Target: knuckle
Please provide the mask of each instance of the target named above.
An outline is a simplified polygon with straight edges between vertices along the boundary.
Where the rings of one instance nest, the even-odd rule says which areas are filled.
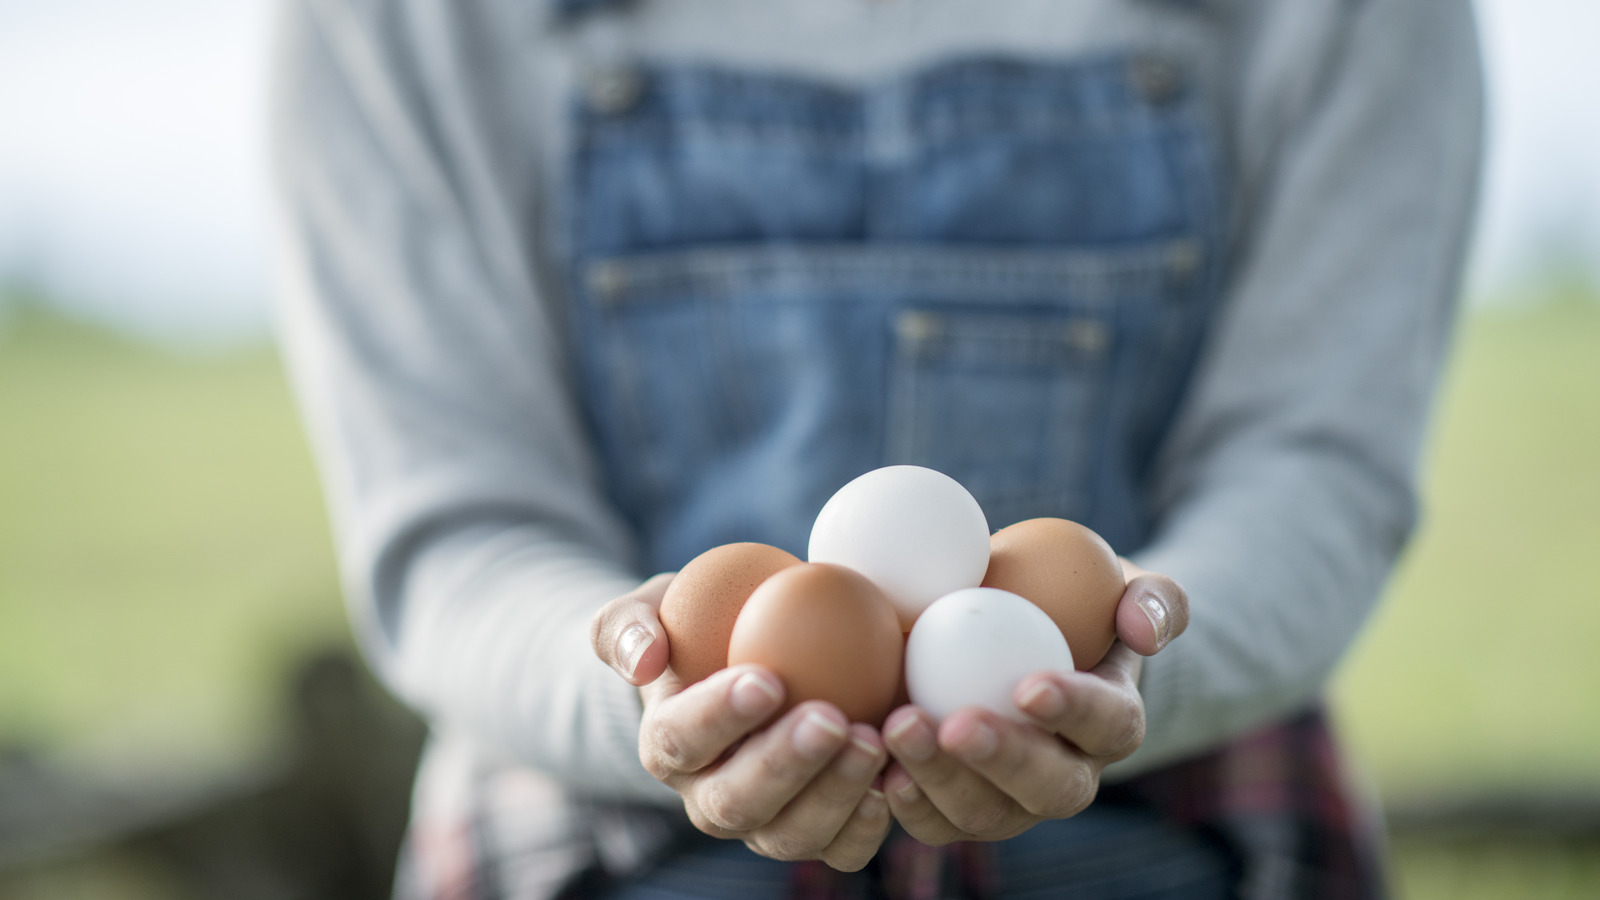
[[[744,841],[745,845],[754,852],[766,858],[782,862],[794,862],[812,858],[803,854],[794,847],[783,840],[769,835],[748,838]]]
[[[832,868],[840,872],[851,873],[859,871],[865,867],[874,853],[853,848],[848,851],[831,851],[824,854],[821,859]]]
[[[971,809],[964,810],[951,818],[952,824],[961,831],[971,835],[984,836],[998,834],[1004,831],[1010,823],[1011,811],[1002,805],[985,802]]]
[[[764,753],[760,758],[761,769],[764,776],[772,782],[787,782],[791,780],[794,774],[792,761],[786,753]]]
[[[698,830],[713,837],[724,838],[732,836],[731,832],[710,819],[697,803],[686,802],[685,806],[688,817],[692,825]]]
[[[952,824],[947,823],[936,827],[932,827],[925,825],[921,828],[916,828],[909,824],[905,824],[906,831],[912,837],[919,842],[930,847],[942,847],[967,837]]]
[[[689,770],[686,752],[676,732],[658,719],[648,718],[641,724],[641,760],[650,773],[660,781]]]
[[[875,839],[869,836],[851,837],[843,835],[821,851],[820,858],[832,868],[842,872],[855,872],[863,868],[871,861],[881,843],[882,832],[878,832]]]
[[[1141,745],[1144,737],[1146,725],[1142,699],[1136,691],[1131,690],[1121,694],[1115,713],[1116,728],[1109,741],[1106,755],[1118,759],[1129,755]]]
[[[1071,776],[1060,783],[1061,790],[1054,798],[1049,810],[1040,814],[1053,818],[1063,818],[1073,816],[1081,812],[1091,804],[1097,793],[1098,785],[1098,777],[1087,765],[1073,767]]]
[[[1063,777],[1050,782],[1043,790],[1032,792],[1020,802],[1024,810],[1032,816],[1044,819],[1057,819],[1071,817],[1086,808],[1093,799],[1097,791],[1097,779],[1088,765],[1072,765]]]
[[[1034,817],[1047,818],[1059,818],[1064,814],[1059,811],[1065,807],[1063,799],[1071,789],[1067,787],[1070,778],[1048,784],[1044,790],[1030,792],[1018,801],[1024,812]]]
[[[719,784],[713,782],[706,785],[699,799],[699,805],[704,816],[717,827],[734,832],[749,832],[765,823],[745,804],[741,803]]]
[[[817,840],[813,835],[799,835],[783,832],[762,835],[760,842],[765,849],[765,855],[781,861],[795,861],[815,859],[819,857],[826,845],[825,841]]]

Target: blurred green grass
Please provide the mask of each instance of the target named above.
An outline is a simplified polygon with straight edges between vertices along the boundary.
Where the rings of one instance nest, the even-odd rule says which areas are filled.
[[[310,646],[341,639],[344,629],[327,526],[311,465],[275,354],[265,346],[206,353],[178,353],[138,344],[48,313],[35,304],[13,303],[0,335],[0,739],[204,761],[247,754],[269,736],[285,662]]]
[[[1371,627],[1348,660],[1335,685],[1335,702],[1350,741],[1366,761],[1382,790],[1391,796],[1468,785],[1549,788],[1572,784],[1600,785],[1600,587],[1589,579],[1600,544],[1600,302],[1568,292],[1535,305],[1481,309],[1465,321],[1446,379],[1428,458],[1424,520]]]
[[[280,680],[289,662],[308,649],[348,640],[321,499],[277,357],[268,346],[181,353],[132,342],[15,302],[0,323],[0,743],[21,739],[55,747],[100,748],[90,755],[235,762],[258,755],[273,735]],[[1600,304],[1591,296],[1564,296],[1529,304],[1475,311],[1461,328],[1430,447],[1426,519],[1382,607],[1337,678],[1332,697],[1349,742],[1386,798],[1499,786],[1545,788],[1600,784],[1600,591],[1585,576],[1600,539]],[[1401,841],[1396,855],[1403,894],[1412,897],[1593,896],[1600,885],[1600,866],[1591,858],[1545,847],[1472,850]]]

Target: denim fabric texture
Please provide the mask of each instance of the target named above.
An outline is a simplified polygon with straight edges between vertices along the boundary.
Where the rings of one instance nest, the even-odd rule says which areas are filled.
[[[1205,121],[1176,80],[1151,78],[1149,60],[1111,54],[1081,61],[1043,64],[988,58],[957,60],[853,92],[776,75],[692,67],[636,68],[576,104],[570,211],[575,334],[588,413],[613,497],[639,534],[645,570],[669,570],[717,544],[754,539],[803,554],[812,519],[834,490],[870,468],[907,462],[939,469],[969,487],[995,528],[1035,516],[1064,516],[1092,526],[1124,554],[1143,544],[1150,528],[1142,478],[1182,391],[1215,293],[1222,192]]]
[[[1150,810],[1094,808],[1077,818],[1041,823],[1018,837],[992,845],[985,877],[975,894],[991,900],[1052,900],[1066,896],[1079,900],[1224,900],[1233,896],[1237,877],[1226,856],[1206,835],[1163,823]],[[798,891],[790,877],[790,865],[756,855],[739,842],[707,839],[690,844],[638,876],[599,893],[603,900],[788,900],[800,894],[866,900],[882,896],[880,858],[859,873],[835,876],[825,891]],[[937,896],[954,896],[958,886],[950,882]]]

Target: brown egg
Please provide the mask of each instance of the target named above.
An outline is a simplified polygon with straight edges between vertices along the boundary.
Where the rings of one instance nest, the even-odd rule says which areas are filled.
[[[783,681],[787,690],[785,710],[804,700],[821,699],[837,705],[850,720],[878,726],[893,707],[901,676],[904,641],[897,614],[886,595],[863,575],[839,565],[806,563],[785,569],[764,582],[749,599],[735,624],[728,652],[728,664],[755,663],[770,667]]]
[[[1116,609],[1125,587],[1124,575],[1115,552],[1097,533],[1077,523],[1057,518],[1038,518],[1016,523],[992,535],[989,567],[982,584],[1019,594],[1044,610],[1065,635],[1077,670],[1087,670],[1099,663],[1116,638]]]
[[[802,561],[784,550],[764,544],[747,542],[722,545],[706,551],[685,565],[671,581],[658,613],[670,645],[669,666],[685,685],[694,683],[725,667],[730,636],[741,608],[757,587],[773,574]]]
[[[895,695],[890,707],[891,711],[910,703],[909,689],[903,665],[902,670],[897,680],[897,685]],[[902,634],[902,659],[904,659],[904,651],[909,642],[909,632]]]

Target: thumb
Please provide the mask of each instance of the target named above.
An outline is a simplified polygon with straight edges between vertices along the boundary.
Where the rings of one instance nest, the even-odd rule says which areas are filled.
[[[590,622],[591,645],[595,654],[631,684],[638,686],[652,682],[666,670],[669,654],[669,647],[665,632],[659,621],[658,608],[675,573],[663,573],[653,577],[634,590],[610,601],[597,612]]]
[[[1116,628],[1118,639],[1142,656],[1154,655],[1187,629],[1190,618],[1189,602],[1186,592],[1171,577],[1130,568],[1130,574],[1137,572],[1128,582],[1116,611]]]

